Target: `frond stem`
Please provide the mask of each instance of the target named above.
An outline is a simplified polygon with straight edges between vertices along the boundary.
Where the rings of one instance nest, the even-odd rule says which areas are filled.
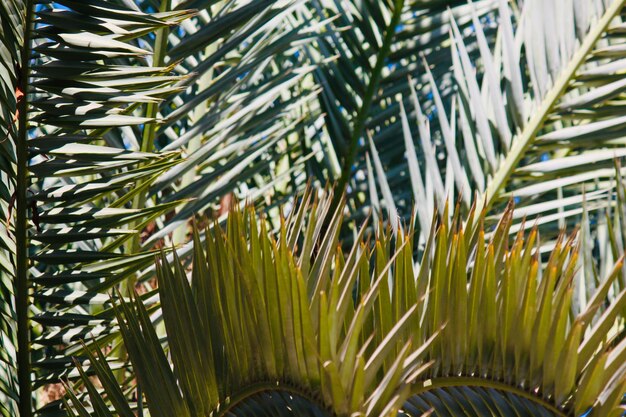
[[[16,142],[17,171],[16,186],[16,222],[15,226],[16,246],[16,269],[15,273],[16,285],[17,345],[17,366],[19,393],[19,402],[18,406],[20,417],[29,417],[33,415],[32,404],[30,342],[28,308],[29,304],[28,263],[28,222],[27,218],[28,162],[28,85],[30,64],[31,36],[34,7],[32,0],[27,0],[25,4],[24,37],[21,51],[18,86],[23,95],[17,104],[19,114],[18,121],[19,125]]]
[[[363,133],[375,93],[379,85],[386,58],[388,57],[404,5],[404,0],[395,0],[393,13],[384,35],[383,43],[376,57],[376,63],[374,68],[366,90],[353,127],[348,148],[348,153],[344,159],[340,178],[337,184],[336,192],[331,207],[331,213],[337,207],[350,179],[352,166],[355,160],[359,146],[358,142]]]
[[[154,67],[163,66],[165,59],[167,48],[169,29],[168,27],[164,27],[157,30],[155,38],[155,46],[152,65]],[[155,122],[149,122],[144,125],[140,147],[141,152],[152,152],[154,148],[154,143],[157,127]],[[159,104],[155,103],[147,103],[144,117],[153,118],[157,117],[159,108]],[[146,197],[146,193],[139,193],[133,200],[132,209],[141,209],[145,207]],[[128,249],[135,250],[139,245],[140,236],[138,234],[130,240]],[[162,0],[158,12],[167,12],[170,8],[170,0]],[[136,187],[141,186],[141,180],[138,180]],[[136,226],[135,222],[131,223],[132,229]]]

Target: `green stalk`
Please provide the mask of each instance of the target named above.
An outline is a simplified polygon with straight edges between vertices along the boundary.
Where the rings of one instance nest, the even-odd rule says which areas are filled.
[[[395,33],[395,29],[399,22],[404,4],[404,0],[395,0],[393,13],[389,24],[386,28],[382,46],[377,55],[375,65],[360,108],[352,131],[348,148],[348,152],[343,162],[341,176],[337,184],[331,209],[331,213],[337,207],[346,188],[351,175],[351,168],[357,155],[358,149],[358,140],[362,136],[373,99],[381,78],[385,60],[389,54]]]
[[[476,212],[480,212],[484,201],[484,209],[489,210],[505,187],[514,171],[527,150],[533,143],[539,131],[556,103],[560,99],[575,75],[578,69],[588,56],[599,38],[613,19],[623,8],[625,0],[614,0],[611,6],[607,8],[604,14],[585,38],[568,65],[541,102],[541,106],[535,111],[534,115],[524,128],[520,136],[514,142],[510,150],[489,184],[482,198],[478,198],[476,202],[478,206]]]
[[[166,27],[156,30],[155,43],[152,66],[155,67],[163,66],[167,48],[167,40],[169,32],[169,28]],[[140,148],[141,152],[152,152],[154,148],[154,141],[156,133],[156,123],[145,123]],[[125,247],[125,251],[128,255],[139,250],[140,244],[140,229],[138,233],[126,242]],[[132,209],[141,209],[145,207],[146,199],[146,193],[139,193],[133,198],[132,205]],[[128,285],[122,285],[120,291],[122,295],[127,295],[132,292],[136,282],[136,277],[133,273],[128,280]],[[146,104],[145,117],[154,118],[157,116],[159,108],[158,104],[152,103]],[[167,12],[170,8],[170,0],[162,0],[159,8],[159,12]],[[121,357],[125,356],[125,348],[122,343],[112,352]],[[133,230],[141,224],[141,219],[137,219],[129,224],[129,229]],[[116,371],[116,377],[123,377],[123,371]],[[138,180],[135,186],[140,187],[144,180]],[[138,385],[138,389],[137,396],[141,395],[141,390]]]
[[[188,224],[183,224],[176,229],[172,234],[172,243],[175,245],[181,244],[186,241],[188,230]],[[190,120],[195,123],[206,114],[209,104],[213,100],[207,100],[201,105],[197,106],[194,110],[190,112]],[[202,92],[210,85],[213,78],[213,68],[201,75],[197,83],[198,87],[198,93]],[[200,133],[190,140],[187,146],[187,150],[190,154],[200,148],[204,137],[204,133]],[[196,173],[193,169],[183,175],[180,186],[181,189],[192,183],[196,180]],[[212,43],[204,49],[204,57],[208,57],[217,50],[217,43]],[[222,6],[221,1],[212,6],[212,10],[217,10]],[[178,210],[182,210],[185,206],[181,206]]]
[[[20,62],[19,77],[19,87],[23,95],[17,107],[19,113],[18,124],[19,122],[16,144],[17,168],[16,193],[16,222],[15,226],[16,244],[16,269],[15,273],[16,285],[17,344],[17,367],[19,391],[19,409],[20,417],[32,417],[32,396],[29,321],[28,313],[29,299],[28,270],[28,232],[27,209],[28,169],[28,149],[27,145],[28,133],[28,88],[31,34],[33,15],[33,2],[29,0],[26,4],[26,14],[24,24],[24,35]]]
[[[155,48],[153,56],[153,67],[159,67],[164,65],[167,47],[167,41],[169,33],[169,28],[165,27],[157,30],[155,40]],[[140,148],[141,152],[152,152],[154,148],[154,143],[157,127],[156,123],[147,123],[144,127]],[[145,207],[146,197],[146,193],[139,193],[133,200],[132,209],[141,209]],[[155,103],[148,103],[146,106],[145,117],[154,118],[158,115],[159,104]],[[136,236],[129,240],[127,247],[128,253],[138,249],[140,237],[138,233]],[[170,0],[162,0],[159,8],[159,12],[167,12],[170,8]],[[130,224],[132,229],[141,221],[139,220]],[[135,186],[139,187],[143,181],[139,180]]]

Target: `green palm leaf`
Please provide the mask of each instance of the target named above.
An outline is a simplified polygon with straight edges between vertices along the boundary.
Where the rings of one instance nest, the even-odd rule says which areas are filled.
[[[470,4],[458,2],[213,1],[191,0],[180,3],[118,0],[62,0],[53,3],[9,0],[0,5],[0,128],[3,228],[0,232],[0,412],[4,415],[32,416],[32,389],[64,377],[73,382],[97,371],[108,397],[103,402],[92,384],[69,399],[78,415],[110,415],[109,406],[129,417],[137,404],[127,404],[129,392],[144,392],[152,414],[189,415],[231,411],[236,414],[281,413],[391,415],[401,409],[410,415],[475,413],[557,415],[619,415],[624,385],[623,301],[624,279],[618,259],[624,248],[622,167],[613,158],[622,157],[622,1],[599,2],[593,10],[569,1],[561,14],[550,5],[526,0],[521,15],[514,3],[486,0]],[[339,179],[353,210],[369,198],[377,216],[380,205],[375,179],[390,217],[389,228],[375,222],[376,241],[369,246],[367,225],[345,240],[341,193],[314,199],[309,192],[286,221],[279,207],[308,177]],[[218,226],[191,235],[190,219],[199,213],[224,218],[230,192],[252,201],[266,196],[267,224],[248,209],[232,213],[224,231]],[[583,220],[578,246],[554,231],[581,216]],[[418,232],[395,221],[412,206],[417,201]],[[460,192],[466,220],[446,208],[455,190]],[[527,224],[521,218],[541,214],[542,244]],[[114,347],[108,358],[87,358],[96,345]],[[125,367],[123,348],[128,350],[139,386]],[[521,337],[514,332],[516,316],[528,322]],[[511,196],[519,198],[517,210],[504,205]],[[38,413],[52,415],[59,412],[52,403]],[[136,296],[132,285],[139,282],[146,295]],[[551,37],[551,27],[571,28]],[[194,261],[190,287],[185,270]],[[71,371],[73,354],[82,365]],[[368,188],[359,184],[367,170]],[[159,290],[148,280],[157,274]],[[498,214],[504,219],[492,230]]]
[[[587,411],[592,416],[618,415],[624,411],[620,404],[626,385],[624,326],[625,291],[613,297],[623,261],[617,263],[582,310],[570,315],[579,247],[574,238],[561,237],[544,266],[541,261],[536,227],[526,236],[522,231],[509,243],[513,206],[507,208],[497,228],[486,238],[482,225],[485,219],[474,211],[463,222],[456,211],[452,218],[434,219],[426,250],[418,267],[413,264],[412,235],[399,232],[395,241],[390,230],[381,230],[373,244],[366,243],[367,225],[362,226],[347,256],[335,242],[342,219],[343,203],[335,213],[328,211],[332,194],[317,198],[307,194],[282,224],[277,241],[267,235],[266,222],[249,209],[231,212],[225,227],[213,226],[204,245],[195,234],[193,270],[188,273],[177,258],[172,265],[161,255],[158,267],[160,304],[169,350],[165,350],[144,303],[136,295],[117,309],[116,316],[151,415],[290,415],[295,407],[303,415],[385,415],[468,415],[516,415],[575,416]],[[128,410],[104,360],[98,351],[90,356],[90,367],[104,382],[103,387],[116,412],[123,416]],[[103,416],[112,415],[88,378],[83,378],[92,405]],[[73,393],[69,400],[79,415],[90,415],[82,401]],[[464,230],[474,215],[477,228]],[[317,226],[322,222],[330,225],[322,234]]]
[[[408,358],[410,341],[399,342],[395,339],[406,332],[417,310],[416,305],[401,312],[400,320],[384,332],[379,332],[380,347],[374,351],[368,333],[374,325],[381,285],[386,280],[388,267],[381,266],[379,274],[369,277],[367,252],[360,252],[357,244],[344,264],[334,246],[327,245],[342,223],[340,212],[327,212],[332,195],[318,199],[307,193],[287,221],[282,224],[279,241],[270,238],[265,221],[260,221],[252,209],[232,212],[224,229],[215,224],[204,245],[195,234],[193,279],[190,285],[178,258],[171,266],[162,255],[158,269],[160,304],[167,333],[170,359],[165,355],[143,303],[136,296],[131,303],[123,303],[116,314],[135,370],[153,415],[206,415],[211,412],[226,415],[290,414],[293,407],[301,410],[302,415],[327,415],[328,406],[338,414],[387,415],[397,410],[408,395],[408,383],[423,371],[417,358]],[[312,260],[310,254],[295,258],[293,252],[296,244],[308,247],[319,244],[319,251]],[[93,368],[102,376],[111,376],[102,357],[97,361],[92,355]],[[315,221],[324,221],[325,215],[332,217],[330,231],[314,231]],[[362,281],[358,288],[358,304],[353,302],[351,289],[366,273],[369,283]],[[80,414],[87,411],[75,397],[72,402]],[[121,393],[111,385],[107,391],[110,398]],[[127,405],[115,405],[117,412],[123,413]],[[310,296],[306,293],[313,285],[318,290]],[[311,266],[307,275],[303,265]]]
[[[128,201],[146,192],[146,186],[175,162],[175,155],[128,151],[111,146],[106,137],[109,130],[137,125],[147,126],[157,121],[153,114],[137,115],[141,105],[158,102],[179,89],[176,85],[183,77],[171,75],[172,67],[148,67],[143,71],[133,71],[132,67],[114,64],[113,60],[140,60],[151,53],[133,43],[139,36],[176,23],[190,16],[188,11],[165,13],[157,17],[112,4],[68,1],[59,3],[69,9],[42,9],[32,34],[33,51],[40,55],[24,85],[28,95],[28,116],[21,127],[25,135],[20,138],[33,156],[32,161],[18,154],[18,167],[32,175],[24,184],[29,184],[30,194],[21,203],[18,189],[18,213],[25,212],[25,201],[32,207],[31,216],[38,231],[29,233],[28,223],[16,224],[15,235],[29,237],[34,246],[29,256],[35,267],[29,274],[25,269],[17,279],[26,281],[29,275],[41,279],[34,286],[33,302],[46,307],[47,312],[80,314],[83,320],[68,325],[61,320],[48,320],[35,314],[33,319],[44,326],[44,333],[33,341],[33,357],[40,384],[51,380],[49,362],[61,359],[45,353],[55,343],[69,344],[88,334],[95,323],[83,318],[106,301],[90,288],[95,282],[109,279],[108,275],[81,275],[93,263],[105,263],[122,258],[127,261],[109,269],[129,276],[148,259],[119,251],[120,246],[138,233],[142,224],[152,220],[173,206],[162,206],[155,210],[135,210],[140,222],[123,220],[103,228],[89,213],[89,208],[121,208]],[[83,206],[88,210],[76,210],[74,222],[56,221],[49,214]],[[35,146],[28,146],[26,132],[29,123],[34,128]],[[76,271],[71,284],[57,280],[72,270]],[[71,24],[82,16],[87,16],[88,27]],[[29,55],[31,43],[27,41],[23,47]],[[39,210],[47,221],[43,225],[39,220]],[[120,20],[119,25],[107,23],[112,19]],[[56,177],[58,181],[47,182],[43,179]],[[25,9],[33,11],[34,5],[26,4]],[[26,299],[26,291],[18,296]],[[45,143],[52,137],[54,144]]]

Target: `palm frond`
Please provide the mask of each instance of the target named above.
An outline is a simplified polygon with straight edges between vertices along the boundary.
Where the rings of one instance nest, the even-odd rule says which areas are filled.
[[[396,99],[398,95],[408,95],[411,90],[406,81],[406,76],[415,75],[421,60],[420,54],[426,54],[436,63],[437,77],[448,86],[444,95],[451,94],[451,79],[448,69],[452,62],[446,47],[449,41],[447,33],[454,15],[463,27],[471,26],[470,5],[455,1],[428,2],[414,1],[347,2],[331,1],[311,1],[310,15],[319,18],[336,15],[333,26],[337,31],[324,36],[318,43],[317,48],[307,50],[314,62],[321,63],[328,59],[328,63],[319,66],[314,74],[322,89],[319,102],[325,116],[325,126],[332,148],[340,159],[341,167],[334,168],[341,186],[350,183],[357,202],[363,198],[355,192],[360,190],[352,177],[365,167],[360,157],[367,148],[364,139],[366,131],[371,133],[375,142],[391,146],[385,146],[385,160],[396,161],[401,158],[400,148],[395,145],[395,140],[401,137],[400,109]],[[485,0],[476,2],[477,13],[481,16],[491,16],[498,2]],[[429,89],[425,89],[420,94],[425,100]],[[492,30],[487,36],[491,41],[495,38]],[[425,75],[419,75],[420,80],[426,80]]]
[[[389,144],[375,142],[375,147],[387,167],[391,190],[406,189],[407,180],[412,184],[413,194],[396,194],[396,205],[406,210],[411,207],[410,201],[428,200],[420,216],[428,220],[435,204],[441,209],[443,201],[459,192],[467,208],[471,203],[473,189],[478,192],[477,201],[495,214],[514,196],[519,213],[544,216],[542,229],[554,237],[558,228],[579,221],[585,192],[594,204],[587,206],[592,211],[615,204],[615,192],[613,185],[615,181],[614,158],[623,157],[620,117],[619,50],[623,42],[619,29],[623,10],[621,1],[607,2],[599,8],[579,7],[576,2],[567,2],[558,13],[551,4],[527,1],[519,14],[505,1],[500,1],[497,20],[499,41],[494,48],[488,40],[486,27],[495,25],[491,19],[480,19],[476,3],[470,13],[474,25],[464,28],[453,19],[449,36],[455,97],[448,104],[440,92],[450,87],[432,72],[439,67],[429,56],[425,58],[423,70],[426,80],[408,80],[412,90],[402,96],[402,104],[407,110],[401,113],[404,136],[413,138],[423,145],[416,158],[408,158],[410,167],[390,168],[392,159],[382,155]],[[427,103],[415,94],[426,89],[432,91],[434,104]],[[476,42],[480,57],[471,58]],[[378,182],[381,189],[388,180],[379,176]],[[410,143],[405,149],[410,153],[415,152]],[[420,194],[419,188],[434,191]],[[444,167],[440,161],[442,155],[446,162]],[[553,27],[564,27],[555,32]]]
[[[424,371],[417,357],[409,358],[411,341],[398,342],[396,338],[407,332],[416,314],[416,305],[403,310],[399,321],[385,330],[375,325],[375,315],[390,311],[380,311],[380,290],[385,284],[389,265],[379,265],[374,275],[370,275],[368,253],[356,245],[345,262],[334,244],[342,219],[341,213],[328,211],[333,194],[319,198],[307,193],[282,226],[277,242],[268,234],[266,222],[259,219],[252,208],[231,212],[225,229],[215,225],[203,245],[197,232],[194,239],[194,265],[191,284],[178,258],[172,265],[160,256],[159,281],[160,308],[168,335],[169,359],[160,343],[145,307],[138,297],[118,307],[117,317],[134,369],[153,415],[204,416],[214,411],[222,415],[255,415],[260,408],[285,416],[298,407],[304,415],[326,415],[329,409],[340,415],[392,415],[409,395],[408,382]],[[294,257],[296,245],[304,248],[319,247],[315,255],[302,253],[301,257]],[[326,217],[332,218],[328,232],[320,230],[317,223]],[[107,376],[102,356],[94,367],[100,376]],[[374,328],[381,346],[375,350],[369,334]],[[84,412],[81,402],[74,398],[73,405]],[[352,288],[357,288],[357,303],[353,301]],[[110,399],[115,392],[106,387]]]
[[[317,198],[307,193],[282,224],[277,241],[268,236],[265,219],[257,218],[253,209],[231,211],[226,227],[214,226],[204,244],[195,233],[193,271],[186,271],[178,259],[172,264],[159,257],[160,305],[152,317],[162,316],[167,334],[168,356],[144,303],[137,296],[120,306],[116,314],[140,385],[152,415],[205,415],[214,411],[221,415],[291,414],[291,407],[300,407],[303,415],[374,415],[450,415],[507,415],[577,416],[584,412],[592,416],[619,415],[626,382],[624,326],[625,289],[619,292],[616,280],[624,263],[621,259],[603,280],[583,310],[569,314],[576,283],[578,248],[575,237],[561,236],[546,264],[542,266],[537,227],[526,236],[521,230],[513,242],[509,240],[514,205],[509,205],[496,229],[486,237],[483,227],[464,229],[463,224],[484,224],[485,217],[472,209],[468,219],[461,219],[459,207],[451,217],[434,218],[420,266],[413,264],[413,228],[404,234],[400,227],[394,240],[391,229],[379,224],[378,239],[367,244],[367,223],[360,229],[348,254],[337,243],[344,205],[330,212],[332,194]],[[123,416],[128,403],[113,401],[121,396],[103,357],[95,353],[86,365],[106,382],[102,384],[116,412]],[[112,415],[87,377],[82,378],[89,394],[82,399],[72,393],[71,404],[84,416],[90,415],[82,400],[88,400],[105,415]]]
[[[152,278],[152,260],[162,242],[178,244],[188,241],[189,219],[220,206],[220,199],[234,192],[259,196],[271,186],[279,193],[301,187],[306,182],[298,169],[312,156],[317,133],[305,130],[309,117],[304,108],[315,94],[315,85],[301,82],[312,70],[297,59],[298,46],[315,38],[316,27],[288,19],[300,5],[296,2],[192,2],[197,11],[180,4],[174,10],[166,0],[157,11],[147,2],[61,0],[53,3],[7,1],[0,10],[2,20],[3,82],[2,130],[10,140],[3,140],[3,175],[8,178],[2,210],[10,228],[2,242],[2,297],[1,309],[9,319],[2,332],[10,356],[17,344],[19,359],[8,358],[2,391],[15,398],[12,364],[23,370],[21,385],[30,385],[30,363],[32,359],[37,373],[33,388],[59,379],[71,364],[70,356],[84,350],[78,340],[96,338],[110,342],[118,330],[110,324],[114,316],[106,292],[125,281]],[[30,415],[30,388],[24,388],[23,415]],[[15,320],[23,331],[19,343],[10,324]],[[29,343],[29,322],[39,328]],[[15,194],[15,213],[6,207]]]
[[[313,153],[313,143],[317,141],[315,132],[305,132],[305,127],[314,122],[314,116],[305,109],[316,93],[316,86],[310,82],[304,82],[314,67],[303,64],[299,49],[317,37],[318,24],[290,18],[301,5],[292,1],[265,1],[252,3],[243,1],[214,5],[209,2],[195,2],[202,9],[197,18],[186,22],[181,33],[170,33],[172,46],[167,51],[167,62],[178,62],[175,71],[189,76],[184,85],[190,87],[169,100],[160,108],[166,122],[155,132],[155,137],[165,151],[181,150],[184,160],[161,176],[150,189],[150,195],[166,194],[164,201],[188,199],[177,211],[176,215],[143,244],[148,249],[175,230],[174,243],[185,243],[189,217],[214,207],[220,197],[234,190],[244,199],[271,184],[276,193],[289,189],[290,177],[296,184],[304,185],[306,179],[280,167],[288,154],[290,169],[300,167]],[[243,188],[237,190],[237,184],[246,184]]]
[[[124,277],[132,277],[136,269],[149,263],[151,259],[127,244],[146,224],[173,207],[163,204],[148,208],[138,207],[123,214],[127,203],[142,194],[155,179],[176,162],[174,154],[145,152],[121,149],[108,139],[108,131],[140,125],[145,129],[159,121],[154,115],[138,113],[142,105],[151,105],[180,90],[181,76],[172,74],[172,66],[150,66],[144,59],[153,52],[141,46],[140,37],[180,22],[194,13],[183,10],[154,15],[132,10],[112,3],[92,2],[76,2],[69,0],[56,3],[64,8],[37,7],[32,36],[33,52],[37,54],[28,83],[28,123],[31,129],[28,146],[29,158],[17,160],[19,165],[27,164],[30,177],[28,203],[31,209],[32,234],[26,229],[16,229],[14,234],[28,236],[36,248],[29,256],[35,267],[27,273],[34,289],[32,303],[46,307],[32,318],[45,329],[33,342],[33,356],[38,378],[35,386],[54,380],[63,367],[62,352],[54,353],[52,346],[76,343],[80,338],[102,335],[102,318],[91,319],[95,306],[103,306],[109,299],[98,294],[94,284],[109,288]],[[91,273],[90,267],[108,264],[108,273]],[[116,223],[106,224],[107,215],[117,214]],[[63,314],[70,314],[73,320],[64,322]],[[135,65],[119,64],[120,61],[133,61]],[[65,356],[65,367],[70,365],[70,358]],[[112,271],[120,275],[111,280]],[[119,251],[126,243],[126,252]]]

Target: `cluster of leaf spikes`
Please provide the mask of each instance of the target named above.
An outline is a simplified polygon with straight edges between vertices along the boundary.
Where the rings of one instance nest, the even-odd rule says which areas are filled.
[[[616,416],[625,411],[619,402],[626,386],[625,369],[626,342],[621,340],[626,293],[615,291],[622,262],[600,283],[593,298],[580,312],[573,311],[572,296],[578,255],[575,239],[561,237],[543,266],[536,229],[511,237],[512,206],[508,207],[496,229],[486,237],[482,227],[483,214],[472,212],[464,223],[458,213],[435,218],[418,264],[414,263],[413,228],[369,227],[367,223],[354,232],[354,243],[345,254],[338,239],[343,217],[343,205],[331,213],[332,193],[316,195],[309,189],[275,231],[250,207],[230,212],[226,225],[213,224],[203,242],[195,232],[192,272],[175,257],[172,263],[163,256],[158,261],[160,306],[147,306],[137,294],[117,307],[117,318],[139,386],[146,397],[151,416],[347,416],[419,416],[431,413],[440,416],[574,416],[585,412],[593,416]],[[100,351],[89,352],[89,368],[78,365],[87,396],[69,389],[68,411],[81,417],[134,416],[133,410]],[[167,337],[160,334],[152,319],[161,312]],[[87,375],[96,373],[106,394],[103,398]]]
[[[395,415],[410,394],[411,385],[425,368],[421,353],[414,353],[410,336],[411,319],[415,318],[416,302],[400,313],[403,318],[387,328],[378,325],[378,316],[392,317],[392,311],[381,311],[379,307],[390,304],[378,301],[394,258],[381,260],[381,266],[370,272],[370,249],[362,240],[366,230],[364,226],[347,258],[337,243],[342,221],[342,208],[330,213],[332,194],[315,198],[309,190],[274,234],[251,207],[231,212],[224,228],[216,223],[208,230],[203,243],[196,232],[192,271],[189,277],[179,258],[170,263],[164,255],[157,261],[160,306],[167,336],[164,347],[146,308],[137,294],[117,307],[117,320],[139,384],[145,394],[150,414],[155,417],[184,417],[218,415],[291,415],[296,408],[299,415]],[[102,417],[111,415],[132,416],[132,410],[104,360],[91,357],[92,367],[81,371],[95,370],[115,411],[97,394],[90,381],[85,380],[92,408]],[[90,414],[70,389],[71,411],[83,417]]]
[[[434,409],[437,416],[621,416],[626,409],[621,401],[626,388],[626,347],[624,317],[626,310],[626,290],[621,282],[623,258],[618,261],[604,279],[599,280],[591,299],[583,304],[576,296],[579,285],[585,285],[578,277],[580,262],[577,232],[568,237],[562,232],[554,245],[541,246],[537,225],[527,228],[524,222],[518,230],[512,229],[514,207],[511,201],[494,230],[486,234],[483,226],[484,214],[478,216],[472,208],[465,224],[459,217],[457,207],[451,221],[433,223],[417,278],[417,293],[426,299],[419,306],[420,321],[415,339],[422,343],[442,328],[439,335],[430,345],[425,359],[434,363],[423,375],[405,406],[408,416]]]

